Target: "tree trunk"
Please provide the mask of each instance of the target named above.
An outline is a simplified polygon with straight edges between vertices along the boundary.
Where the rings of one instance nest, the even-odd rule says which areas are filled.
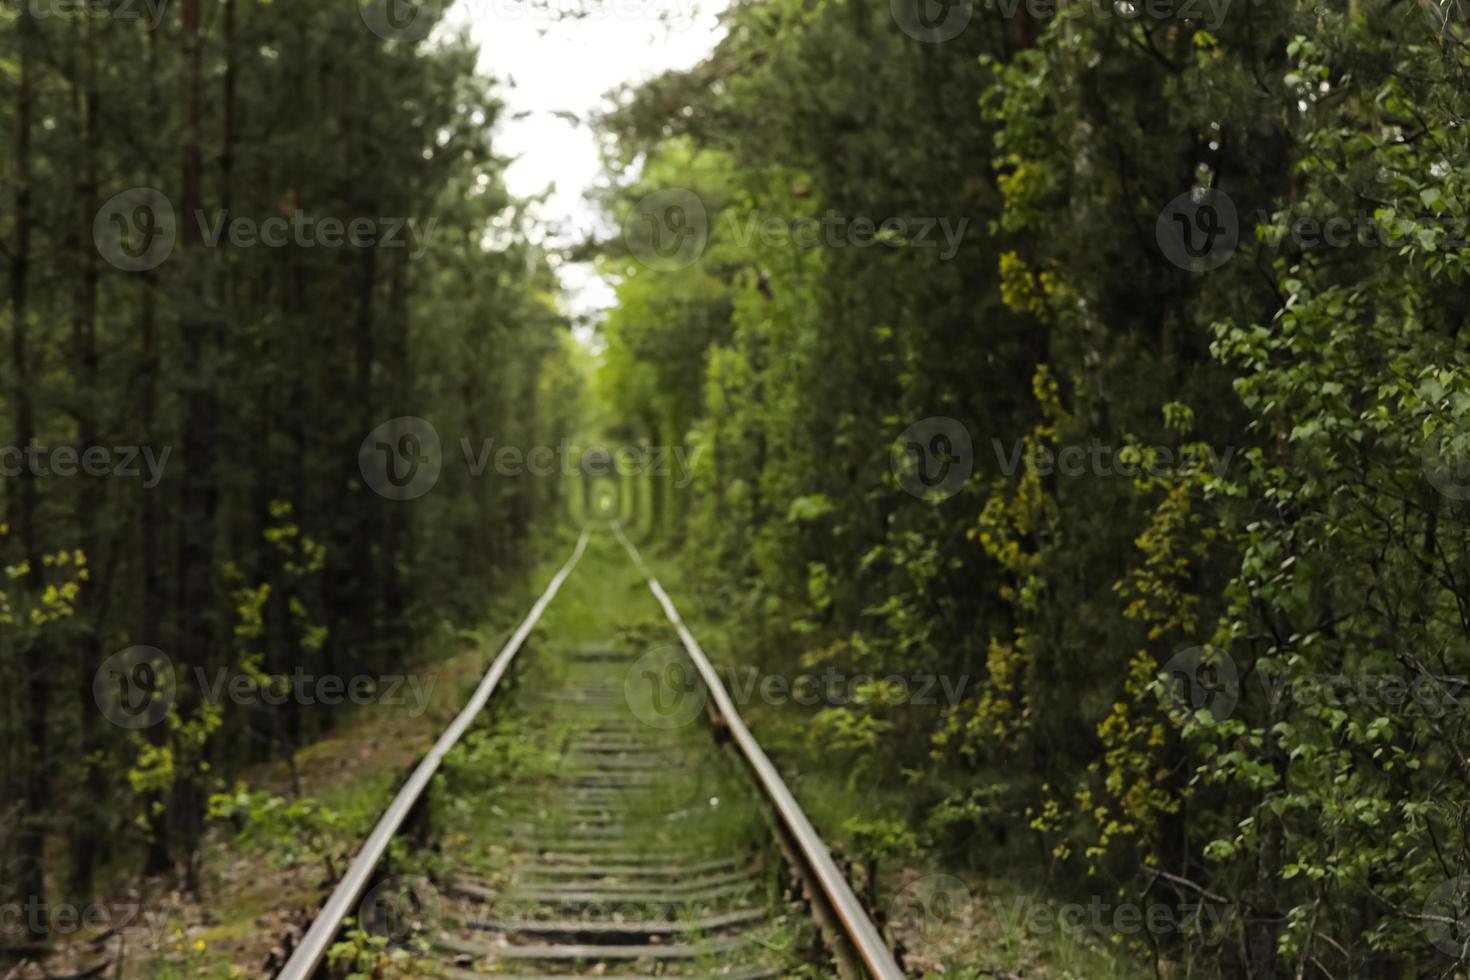
[[[79,104],[82,135],[82,158],[76,189],[78,211],[76,219],[79,283],[73,318],[73,343],[81,391],[77,419],[78,447],[82,452],[99,443],[97,401],[99,394],[99,362],[96,341],[99,277],[98,254],[90,239],[93,218],[97,212],[98,179],[97,164],[100,143],[95,26],[91,17],[81,18],[82,64]],[[107,585],[102,575],[99,518],[101,485],[86,476],[80,482],[75,510],[81,550],[89,562],[92,580],[85,583],[78,609],[76,698],[80,713],[78,730],[81,755],[83,791],[93,804],[102,802],[107,785],[99,760],[104,747],[98,736],[95,712],[91,710],[93,676],[101,662],[101,620]],[[99,834],[103,830],[90,821],[78,821],[72,833],[71,884],[74,895],[85,897],[91,886]]]
[[[28,290],[30,277],[33,185],[31,168],[36,20],[31,5],[25,3],[18,12],[19,64],[15,158],[16,171],[15,216],[16,236],[10,271],[12,318],[10,344],[15,384],[15,436],[17,446],[26,447],[35,440],[35,420],[30,388],[30,365],[28,347]],[[45,883],[42,862],[45,834],[45,807],[49,796],[48,717],[52,652],[46,632],[41,631],[22,649],[26,696],[24,735],[29,745],[19,813],[17,885],[22,897],[45,902]],[[44,587],[38,529],[38,500],[35,474],[24,468],[9,502],[13,530],[18,534],[21,550],[30,570],[24,579],[30,602],[38,602]],[[27,920],[34,939],[46,935],[46,923]]]
[[[208,260],[202,251],[196,215],[202,206],[201,101],[201,44],[199,0],[182,0],[180,10],[189,66],[185,74],[185,122],[182,158],[182,198],[184,214],[180,237],[187,278],[180,323],[185,360],[181,399],[186,411],[182,442],[184,468],[180,488],[182,523],[179,537],[177,639],[183,678],[191,667],[210,669],[214,628],[212,613],[215,515],[216,395],[220,380],[215,338],[217,330],[206,292]],[[175,822],[186,860],[186,888],[198,892],[196,861],[191,858],[201,833],[203,799],[197,776],[198,758],[183,759],[175,789]],[[201,693],[180,684],[180,712],[186,717],[197,707]]]

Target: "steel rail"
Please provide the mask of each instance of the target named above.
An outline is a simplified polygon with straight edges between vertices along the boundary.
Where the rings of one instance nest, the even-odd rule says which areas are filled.
[[[742,719],[714,667],[679,615],[675,605],[616,521],[611,528],[642,573],[704,681],[734,739],[786,829],[791,834],[871,976],[880,980],[904,980],[904,975],[887,946],[819,836],[777,770]]]
[[[343,921],[361,899],[381,858],[424,792],[443,760],[483,709],[524,642],[585,551],[591,533],[584,530],[571,557],[553,579],[524,620],[499,653],[469,701],[409,777],[374,828],[363,847],[317,915],[314,922],[278,975],[276,980],[309,980],[320,966]]]

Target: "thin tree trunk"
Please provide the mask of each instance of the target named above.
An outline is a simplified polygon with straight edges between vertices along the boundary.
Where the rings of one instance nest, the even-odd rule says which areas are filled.
[[[33,212],[32,154],[35,38],[37,28],[32,7],[23,4],[18,12],[19,72],[16,106],[16,174],[15,213],[16,239],[10,267],[12,316],[10,349],[15,380],[15,434],[17,446],[26,447],[35,440],[35,420],[30,388],[30,366],[27,331]],[[48,717],[52,664],[48,639],[43,631],[23,651],[26,679],[25,733],[28,751],[19,817],[17,883],[23,897],[45,902],[45,885],[42,861],[45,834],[44,811],[49,796]],[[22,471],[10,501],[11,521],[30,569],[24,580],[32,602],[38,601],[44,586],[38,531],[38,497],[34,473]],[[28,924],[38,940],[46,934],[45,924],[28,919]]]
[[[649,473],[650,497],[649,534],[654,541],[664,533],[666,520],[666,493],[667,487],[665,478],[657,473]],[[643,420],[648,433],[655,457],[663,440],[657,414],[649,412]],[[666,458],[665,462],[671,465],[676,461]]]
[[[185,120],[182,161],[183,226],[179,234],[188,278],[180,322],[185,360],[182,399],[185,409],[183,441],[184,471],[180,487],[182,524],[179,543],[177,637],[182,665],[210,669],[213,636],[212,589],[214,557],[216,391],[218,387],[214,315],[207,305],[206,276],[209,263],[203,254],[196,215],[202,207],[201,98],[201,41],[199,0],[181,0],[181,23],[187,48],[188,68],[185,74]],[[202,794],[196,771],[200,759],[186,759],[175,789],[175,817],[186,860],[186,887],[196,894],[200,886],[193,854],[202,831]],[[198,705],[200,693],[181,686],[180,707],[186,716]]]
[[[388,650],[402,649],[409,639],[406,623],[406,585],[399,569],[411,566],[409,509],[401,507],[383,508],[385,518],[381,540],[382,553],[379,559],[379,607],[386,633]],[[410,357],[410,316],[408,304],[408,255],[400,251],[394,262],[389,286],[388,313],[390,328],[387,332],[387,362],[384,368],[392,373],[387,382],[391,393],[391,415],[399,415],[408,413],[410,373],[412,369]]]
[[[81,18],[82,45],[81,96],[82,159],[76,191],[78,212],[76,218],[79,289],[73,317],[73,342],[81,391],[77,416],[78,446],[83,452],[100,442],[97,423],[99,363],[96,341],[99,278],[98,253],[89,240],[92,222],[98,208],[99,96],[96,81],[96,30],[92,17]],[[76,514],[81,550],[91,565],[92,580],[85,584],[79,608],[80,629],[77,644],[76,698],[80,713],[78,729],[82,751],[83,791],[95,805],[101,802],[106,788],[99,757],[104,747],[98,736],[95,713],[90,709],[93,674],[99,666],[102,602],[108,584],[102,579],[99,518],[101,486],[93,479],[83,478],[79,485]],[[71,883],[73,893],[85,897],[91,886],[100,828],[90,821],[80,821],[72,834]]]
[[[162,556],[161,516],[157,496],[165,489],[161,486],[142,493],[140,524],[142,574],[141,619],[141,640],[146,645],[164,646],[165,583]],[[159,278],[155,270],[142,273],[144,287],[140,323],[141,378],[139,411],[140,435],[145,445],[156,446],[157,430],[156,424],[160,357],[157,340]],[[157,792],[144,795],[145,814],[149,824],[150,838],[145,874],[155,876],[165,874],[173,866],[173,855],[166,823],[165,798]],[[157,30],[147,26],[147,61],[153,131],[161,131],[164,124],[161,93],[157,89],[156,80],[159,76],[159,53]],[[148,729],[148,737],[154,745],[161,746],[167,737],[164,725]],[[147,178],[149,187],[156,186],[158,177],[150,168]]]

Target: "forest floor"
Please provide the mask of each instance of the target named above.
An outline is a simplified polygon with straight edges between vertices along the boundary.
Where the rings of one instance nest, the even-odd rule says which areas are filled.
[[[290,825],[278,828],[282,833],[246,842],[226,823],[210,824],[201,853],[202,894],[190,896],[164,880],[133,877],[111,883],[100,903],[122,927],[116,931],[80,929],[59,941],[54,955],[3,980],[26,980],[87,974],[104,962],[108,980],[159,980],[269,976],[273,953],[279,958],[283,939],[301,930],[307,910],[319,905],[381,814],[407,770],[423,756],[466,701],[497,650],[533,601],[530,584],[547,580],[562,558],[527,577],[525,595],[518,593],[495,605],[477,632],[457,632],[448,628],[426,639],[416,653],[417,673],[427,697],[422,710],[418,704],[344,706],[345,718],[334,732],[298,749],[293,759],[254,767],[240,781],[252,793],[266,793],[288,804],[311,800],[332,813],[331,825],[314,827],[322,836],[316,841],[293,839]],[[331,856],[331,875],[323,855]]]
[[[105,976],[118,980],[171,980],[269,976],[280,958],[282,940],[303,928],[308,909],[316,908],[411,766],[458,711],[502,641],[564,558],[571,544],[559,540],[517,594],[496,605],[490,621],[473,634],[448,632],[424,642],[420,669],[435,680],[426,712],[392,711],[381,705],[357,709],[335,733],[296,752],[294,775],[284,763],[261,767],[246,780],[250,790],[292,800],[297,787],[336,816],[314,844],[289,829],[245,840],[218,823],[209,832],[202,865],[203,895],[192,899],[153,883],[130,881],[117,885],[114,907],[140,907],[142,928],[130,929],[126,939],[76,933],[45,966],[50,976],[76,975],[110,959]],[[875,891],[885,912],[898,896],[919,894],[924,903],[942,903],[942,915],[893,917],[888,926],[902,942],[909,971],[916,976],[1018,980],[1120,980],[1155,976],[1154,970],[1113,936],[1056,926],[1057,916],[1034,886],[936,865],[919,855],[884,864]],[[610,535],[600,534],[521,655],[532,660],[550,632],[559,648],[613,635],[631,658],[667,643],[666,626],[640,577]],[[882,820],[901,811],[902,791],[876,792],[857,783],[809,740],[809,711],[792,704],[753,703],[741,708],[814,822],[830,841],[847,818]],[[688,594],[686,579],[673,559],[652,555],[650,563],[718,667],[737,667],[731,652],[742,648],[741,625],[711,613]],[[438,787],[432,820],[450,851],[464,847],[466,829]],[[43,973],[16,973],[16,980]],[[330,874],[323,854],[333,856]]]

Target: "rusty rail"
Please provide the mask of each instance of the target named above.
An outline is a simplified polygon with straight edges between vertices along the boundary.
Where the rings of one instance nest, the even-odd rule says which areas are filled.
[[[871,976],[880,980],[901,980],[905,977],[883,939],[817,833],[775,767],[743,721],[733,701],[706,654],[682,620],[674,604],[619,525],[614,523],[612,529],[644,576],[704,682],[743,757],[750,766],[761,789],[794,843],[809,873],[818,882],[829,905]]]
[[[276,980],[308,980],[317,972],[345,919],[362,898],[384,853],[426,790],[445,756],[458,742],[485,707],[514,658],[585,551],[591,532],[583,531],[572,554],[499,653],[469,701],[409,777],[374,828],[363,847],[280,972]]]
[[[773,810],[788,844],[787,853],[799,859],[801,878],[818,886],[826,909],[868,973],[878,980],[903,980],[904,976],[879,932],[780,775],[742,719],[721,679],[667,594],[616,521],[611,528],[648,583],[700,675],[737,748],[753,772],[761,792]],[[495,659],[470,700],[405,782],[281,971],[276,980],[309,980],[318,972],[343,923],[363,897],[393,837],[399,833],[444,759],[484,708],[529,635],[586,550],[591,531],[583,531],[572,554]]]

